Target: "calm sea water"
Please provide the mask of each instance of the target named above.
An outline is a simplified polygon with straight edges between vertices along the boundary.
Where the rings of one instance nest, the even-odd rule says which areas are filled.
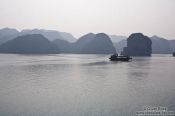
[[[153,57],[136,57],[130,62],[112,62],[108,61],[108,55],[76,55],[72,54],[66,55],[67,54],[51,55],[24,55],[2,54],[0,56],[0,116],[135,116],[137,111],[142,111],[144,106],[158,107],[157,106],[167,107],[169,111],[175,111],[175,58],[168,55],[153,55]]]

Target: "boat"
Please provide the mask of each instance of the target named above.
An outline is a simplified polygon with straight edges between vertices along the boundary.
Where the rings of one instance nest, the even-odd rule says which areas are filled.
[[[125,56],[121,55],[119,56],[116,54],[112,54],[114,55],[111,55],[110,59],[109,57],[110,61],[128,61],[132,59],[130,56]]]
[[[175,57],[175,51],[173,54],[173,57]]]

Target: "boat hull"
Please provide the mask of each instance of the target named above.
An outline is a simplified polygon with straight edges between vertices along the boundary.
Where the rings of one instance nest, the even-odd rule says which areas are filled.
[[[111,62],[112,61],[129,61],[133,58],[109,58]]]

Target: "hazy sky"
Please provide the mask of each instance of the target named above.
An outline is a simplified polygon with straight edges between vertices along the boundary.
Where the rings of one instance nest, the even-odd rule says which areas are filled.
[[[175,0],[0,0],[0,28],[6,27],[10,27],[19,29],[19,30],[27,28],[31,29],[34,28],[39,28],[52,29],[62,31],[69,32],[78,37],[89,32],[93,32],[95,33],[100,32],[104,32],[108,34],[126,35],[127,36],[134,32],[142,32],[148,36],[157,35],[164,37],[168,39],[175,39]]]

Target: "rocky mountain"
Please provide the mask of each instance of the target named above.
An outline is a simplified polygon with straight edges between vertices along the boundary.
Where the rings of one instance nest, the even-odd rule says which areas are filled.
[[[117,53],[120,54],[123,50],[123,48],[127,46],[127,40],[125,39],[122,40],[116,43],[113,43]]]
[[[46,37],[47,39],[48,37],[48,40],[52,41],[58,39],[66,40],[66,41],[70,42],[74,42],[77,40],[73,37],[74,36],[69,33],[56,31],[54,30],[49,30],[39,29],[35,29],[31,30],[25,29],[26,30],[22,30],[20,34],[20,35],[33,34],[40,34]]]
[[[95,50],[97,50],[96,53],[98,53],[99,49],[95,47],[97,47],[97,46],[102,50],[100,51],[105,51],[100,45],[104,44],[104,45],[115,47],[117,53],[121,53],[123,50],[123,48],[127,46],[127,37],[123,36],[113,35],[109,35],[107,38],[107,35],[102,37],[102,36],[99,38],[106,38],[106,40],[112,39],[110,40],[113,42],[113,46],[111,45],[110,45],[110,41],[106,41],[107,43],[101,41],[105,41],[102,39],[98,39],[98,43],[95,37],[99,34],[89,33],[79,38],[78,40],[74,38],[71,34],[64,32],[60,32],[52,30],[37,29],[29,30],[25,29],[20,32],[18,30],[14,29],[6,28],[2,28],[4,29],[0,29],[0,45],[19,36],[29,35],[34,34],[40,34],[42,35],[50,41],[54,41],[52,42],[59,46],[60,52],[65,53],[79,53],[77,54],[86,53],[95,53]],[[167,40],[163,38],[156,36],[152,36],[154,37],[150,37],[150,38],[152,42],[152,53],[155,54],[171,54],[174,50],[175,52],[175,40]],[[89,49],[92,48],[94,49],[94,51]],[[100,36],[102,34],[101,32]],[[112,48],[111,49],[113,52]]]
[[[173,42],[168,42],[170,41],[163,38],[157,36],[153,36],[152,38],[151,36],[152,46],[152,53],[155,54],[168,54],[172,53],[172,48],[170,48],[174,46],[169,45]]]
[[[155,54],[172,54],[173,51],[175,51],[175,40],[168,40],[157,36],[154,36],[150,37],[150,38],[152,42],[152,53]],[[125,46],[126,48],[127,40],[123,40],[125,39],[121,40],[120,42],[116,43],[114,43],[114,47],[115,47],[117,52],[120,53],[123,49]]]
[[[126,40],[128,38],[126,36],[114,35],[109,35],[109,37],[110,37],[112,42],[115,43],[117,43],[123,40]]]
[[[136,56],[151,56],[152,50],[152,42],[150,38],[146,36],[145,36],[141,33],[133,33],[135,34],[131,34],[127,40],[127,47],[124,47],[124,49],[122,53],[123,55]]]
[[[73,47],[73,43],[71,43],[65,40],[57,39],[52,42],[57,45],[59,48],[60,53],[73,53],[74,49]]]
[[[76,40],[76,38],[72,37],[74,36],[69,33],[56,31],[55,30],[51,30],[37,29],[30,30],[26,29],[21,31],[22,32],[17,31],[16,29],[4,28],[5,29],[1,29],[0,32],[0,44],[7,42],[9,40],[11,40],[19,36],[31,34],[40,34],[42,35],[51,41],[55,40],[56,39],[67,40],[65,41],[71,42],[75,42]]]
[[[4,43],[9,40],[14,39],[19,32],[15,29],[5,28],[1,29],[0,30],[0,44]]]
[[[4,37],[9,35],[13,35],[19,32],[15,29],[5,28],[2,29],[0,29],[0,37]]]
[[[97,34],[89,33],[81,37],[74,43],[72,43],[65,41],[57,39],[58,40],[53,41],[54,43],[58,45],[61,52],[64,53],[69,53],[86,54],[106,54],[115,53],[115,48],[113,46],[112,42],[108,36],[106,34],[102,33]]]
[[[0,46],[0,53],[11,53],[28,54],[50,54],[59,53],[59,50],[57,46],[51,42],[46,38],[42,35],[38,34],[34,34],[30,35],[26,35],[20,36],[12,40],[7,41],[9,42],[4,43],[1,45]]]
[[[175,40],[169,40],[169,44],[171,48],[172,52],[175,52]]]
[[[85,45],[92,41],[95,37],[95,34],[91,33],[89,33],[79,38],[73,45],[73,52],[76,53],[82,53],[82,49],[83,49]]]
[[[96,34],[94,38],[85,45],[82,50],[82,53],[89,54],[111,54],[116,52],[115,47],[114,49],[113,44],[108,35],[107,35],[103,33],[98,33],[100,34]]]

